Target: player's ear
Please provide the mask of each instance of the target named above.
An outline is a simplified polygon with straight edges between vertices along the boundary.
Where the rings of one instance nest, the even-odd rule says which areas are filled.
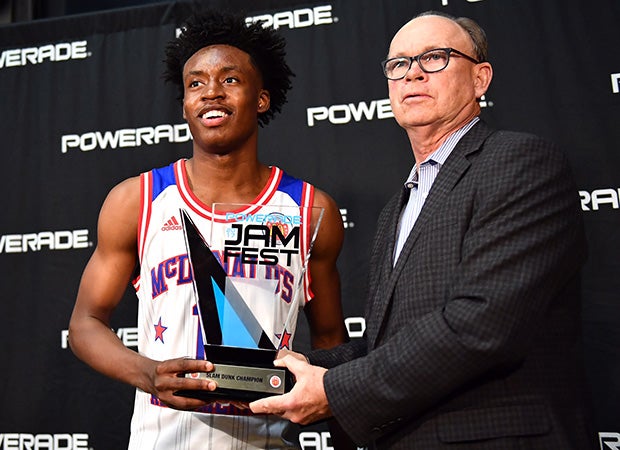
[[[270,104],[270,95],[268,91],[263,89],[259,94],[258,100],[257,111],[259,113],[263,113],[269,110]]]

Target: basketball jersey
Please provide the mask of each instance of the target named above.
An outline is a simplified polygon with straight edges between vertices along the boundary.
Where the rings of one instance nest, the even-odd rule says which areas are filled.
[[[160,361],[181,357],[205,359],[203,340],[191,265],[180,214],[186,213],[206,240],[213,238],[211,231],[212,223],[225,221],[225,217],[200,201],[189,188],[184,158],[167,166],[141,174],[140,179],[142,199],[138,233],[139,274],[133,282],[139,302],[138,311],[138,350],[141,355]],[[282,436],[289,422],[273,416],[253,415],[249,409],[240,408],[231,404],[215,402],[196,412],[178,411],[167,407],[149,393],[137,389],[131,426],[130,449],[232,449],[297,448],[297,444],[287,443]],[[314,190],[313,186],[290,176],[277,167],[272,167],[269,180],[251,205],[234,212],[238,215],[268,215],[279,206],[312,206]],[[296,310],[292,312],[293,318],[286,330],[282,328],[291,308],[290,283],[300,282],[301,307],[313,297],[309,287],[309,273],[305,272],[302,280],[290,280],[291,274],[283,270],[274,274],[278,282],[279,296],[275,299],[273,327],[266,329],[276,347],[280,342],[289,347],[295,332]],[[230,263],[221,262],[229,277],[256,277],[256,270],[269,270],[256,264],[252,271],[234,258]],[[301,267],[308,250],[309,237],[307,229],[301,236],[302,251],[289,262],[297,267]],[[286,339],[281,339],[284,332]]]

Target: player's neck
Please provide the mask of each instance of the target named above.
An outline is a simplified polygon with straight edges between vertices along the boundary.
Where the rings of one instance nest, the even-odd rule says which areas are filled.
[[[186,162],[186,169],[190,187],[195,195],[208,206],[215,202],[250,203],[260,194],[267,182],[271,173],[271,169],[260,162],[255,156],[234,154],[217,155],[211,154],[196,154]]]

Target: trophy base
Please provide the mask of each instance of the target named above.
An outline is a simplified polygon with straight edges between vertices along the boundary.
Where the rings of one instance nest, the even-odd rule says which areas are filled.
[[[208,401],[221,400],[234,400],[248,402],[275,395],[283,394],[289,391],[294,384],[292,374],[285,368],[273,367],[273,361],[276,356],[276,350],[242,348],[206,344],[205,349],[207,359],[214,364],[215,370],[211,372],[189,373],[184,376],[190,378],[211,379],[217,382],[218,387],[215,391],[195,390],[176,391],[175,395],[195,398]]]

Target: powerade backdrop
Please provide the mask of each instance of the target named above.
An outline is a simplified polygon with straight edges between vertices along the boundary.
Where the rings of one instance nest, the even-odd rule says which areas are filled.
[[[288,60],[297,77],[282,114],[260,132],[260,157],[266,164],[275,164],[329,192],[340,206],[346,228],[344,248],[339,261],[347,328],[354,339],[364,332],[363,309],[369,248],[379,210],[407,176],[414,161],[405,134],[393,119],[380,66],[394,32],[415,14],[431,9],[472,17],[487,30],[495,75],[490,89],[481,102],[484,118],[494,126],[537,133],[560,143],[568,154],[576,173],[591,253],[584,274],[584,305],[585,361],[592,391],[600,449],[620,449],[620,240],[617,235],[620,228],[620,3],[616,0],[353,0],[297,1],[208,1],[213,7],[231,6],[278,28],[287,40]],[[79,449],[112,450],[127,446],[134,389],[103,377],[75,358],[67,344],[67,328],[82,271],[95,246],[98,211],[109,189],[125,178],[191,155],[192,142],[173,86],[162,82],[164,48],[190,10],[187,4],[169,3],[0,27],[0,139],[4,160],[0,166],[0,268],[2,292],[0,303],[0,449]],[[136,345],[136,298],[129,288],[112,324],[121,340],[130,348]],[[330,449],[331,441],[324,425],[300,429],[300,441],[305,449]],[[307,347],[307,330],[303,328],[296,342],[299,350]]]

